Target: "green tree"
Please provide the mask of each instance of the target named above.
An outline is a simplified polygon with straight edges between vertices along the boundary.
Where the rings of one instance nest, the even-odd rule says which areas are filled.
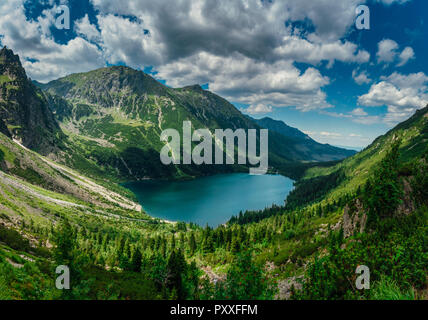
[[[141,271],[142,263],[142,255],[140,249],[137,247],[136,247],[133,254],[131,263],[131,267],[132,271],[136,272],[140,272]]]
[[[190,255],[193,256],[196,250],[197,244],[196,246],[196,241],[193,231],[190,235],[189,241],[189,245]]]
[[[70,290],[64,289],[61,293],[63,299],[79,299],[87,296],[89,282],[85,281],[82,281],[83,277],[83,267],[89,263],[87,256],[82,252],[77,250],[77,241],[76,237],[77,233],[75,233],[70,223],[67,219],[63,219],[55,232],[54,241],[56,245],[54,250],[55,266],[64,265],[68,267],[70,272]]]
[[[58,265],[70,265],[73,257],[73,250],[76,245],[76,240],[73,231],[72,227],[69,221],[64,218],[61,223],[57,229],[55,233],[54,241],[56,245],[54,251],[54,256],[55,260]]]
[[[377,224],[381,218],[389,217],[393,215],[401,201],[402,192],[400,183],[398,177],[398,162],[400,141],[397,140],[381,162],[373,177],[366,184],[364,195],[364,200],[365,204],[368,209],[368,224],[371,225]]]
[[[187,266],[183,255],[180,250],[173,250],[170,255],[168,259],[167,266],[167,288],[172,292],[176,292],[177,298],[180,299],[185,299],[186,296],[183,284],[183,275],[185,274]]]

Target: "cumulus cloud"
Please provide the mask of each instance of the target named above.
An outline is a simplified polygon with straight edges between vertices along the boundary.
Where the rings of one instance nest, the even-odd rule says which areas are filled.
[[[399,57],[400,61],[397,65],[398,66],[402,66],[406,64],[409,60],[414,59],[415,56],[414,51],[411,47],[406,47],[402,52]]]
[[[358,108],[354,109],[351,113],[352,115],[359,116],[366,116],[369,114],[366,112],[361,108]]]
[[[44,15],[35,21],[27,21],[24,11],[22,0],[11,0],[0,3],[0,11],[2,14],[0,17],[0,34],[4,35],[1,40],[3,44],[7,45],[20,55],[23,64],[29,76],[40,81],[45,81],[60,77],[74,72],[87,71],[106,65],[102,53],[97,46],[81,38],[76,38],[70,41],[66,44],[60,44],[54,41],[50,34],[49,27],[54,21],[52,13],[56,8],[44,11]]]
[[[209,82],[210,90],[220,93],[225,97],[233,101],[253,105],[263,104],[278,106],[294,106],[298,109],[306,111],[331,107],[325,100],[326,94],[320,89],[329,83],[329,79],[325,77],[315,68],[308,68],[303,72],[296,68],[291,61],[279,61],[272,64],[257,61],[238,54],[223,58],[208,53],[202,52],[188,58],[184,58],[158,68],[158,77],[166,80],[167,84],[174,87],[179,87],[195,83],[205,83]]]
[[[323,43],[325,42],[311,42],[305,39],[300,38],[296,36],[287,36],[282,39],[282,44],[274,50],[275,56],[279,58],[290,59],[300,62],[304,62],[312,64],[317,64],[322,61],[329,61],[330,65],[335,61],[364,63],[369,61],[370,55],[366,50],[358,50],[357,45],[346,41],[338,41]]]
[[[414,49],[410,47],[403,48],[405,49],[400,53],[399,51],[399,47],[398,43],[393,40],[389,39],[384,39],[378,43],[377,60],[380,64],[382,62],[387,63],[391,63],[399,59],[397,66],[404,66],[407,62],[415,57]]]
[[[378,44],[377,58],[378,62],[385,62],[389,63],[394,61],[398,53],[397,52],[399,46],[398,45],[394,40],[389,39],[385,39],[381,41]]]
[[[87,13],[84,17],[75,22],[75,30],[76,34],[83,37],[88,40],[92,42],[99,42],[101,37],[100,33],[97,29],[96,26],[90,23]]]
[[[352,75],[352,77],[356,83],[360,85],[364,84],[368,84],[371,83],[372,80],[369,77],[366,71],[358,72],[357,70],[353,70]]]
[[[428,103],[428,89],[427,85],[428,81],[428,77],[422,72],[405,75],[395,72],[387,77],[382,77],[380,82],[372,85],[368,93],[363,95],[358,98],[358,103],[363,106],[370,106],[374,107],[379,106],[387,106],[388,111],[384,119],[387,124],[392,125],[404,120],[413,114],[417,109],[422,108]]]
[[[355,16],[355,8],[362,2],[358,0],[344,0],[340,1],[328,0],[319,1],[307,0],[269,1],[248,1],[240,0],[234,1],[222,0],[218,1],[186,0],[175,1],[163,0],[154,1],[148,0],[124,0],[119,2],[115,0],[91,0],[101,14],[109,14],[132,15],[141,18],[150,28],[154,32],[159,32],[160,36],[169,43],[177,44],[182,40],[191,39],[193,44],[184,48],[176,48],[181,55],[183,50],[190,54],[202,47],[210,48],[218,53],[232,50],[250,54],[252,50],[255,56],[263,50],[275,47],[278,40],[283,33],[284,21],[303,21],[307,19],[313,23],[317,35],[325,39],[336,40],[342,37],[354,22]],[[223,39],[220,44],[216,43],[219,38]],[[180,35],[178,40],[176,35]]]
[[[256,105],[252,105],[247,108],[242,110],[243,111],[247,113],[252,115],[269,113],[272,112],[272,108],[271,106],[267,106],[263,104],[258,104]]]
[[[161,65],[164,61],[165,44],[157,37],[146,31],[144,22],[140,20],[132,21],[126,18],[116,16],[112,14],[104,16],[98,16],[98,21],[101,31],[101,45],[107,60],[111,63],[124,63],[131,67],[137,68],[141,68],[145,66],[156,66]]]

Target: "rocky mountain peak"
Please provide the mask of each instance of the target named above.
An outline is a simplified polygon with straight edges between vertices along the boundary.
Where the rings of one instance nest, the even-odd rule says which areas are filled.
[[[59,127],[53,116],[41,91],[37,89],[34,85],[28,78],[18,56],[13,53],[14,52],[4,46],[0,51],[0,132],[1,132],[19,141],[26,146],[34,149],[42,153],[49,153],[54,150],[56,145],[55,138],[56,133],[60,131]]]
[[[14,54],[12,50],[7,48],[8,47],[3,47],[0,51],[0,74],[8,77],[12,80],[16,80],[27,79],[25,71],[20,61],[19,56]]]

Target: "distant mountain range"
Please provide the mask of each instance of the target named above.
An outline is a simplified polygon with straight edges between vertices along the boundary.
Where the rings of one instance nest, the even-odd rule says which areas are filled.
[[[165,166],[159,162],[159,153],[164,144],[160,140],[160,133],[167,128],[174,128],[181,132],[183,121],[190,120],[194,128],[225,129],[269,129],[269,164],[272,169],[295,179],[309,166],[315,162],[341,160],[356,152],[318,143],[303,133],[281,122],[268,118],[257,120],[247,117],[225,99],[196,85],[176,89],[167,87],[143,72],[122,66],[114,66],[83,73],[73,74],[45,84],[28,80],[17,55],[7,48],[3,48],[0,53],[1,95],[0,131],[20,141],[26,146],[92,176],[101,176],[117,181],[136,180],[146,178],[182,178],[224,172],[248,170],[240,166],[215,165],[211,166],[181,165]]]
[[[354,155],[357,151],[332,146],[328,144],[322,144],[315,141],[306,134],[295,128],[289,126],[282,121],[267,117],[260,119],[251,118],[251,120],[258,124],[259,126],[270,130],[292,139],[295,141],[295,148],[303,155],[316,161],[324,161],[341,160],[347,157]]]

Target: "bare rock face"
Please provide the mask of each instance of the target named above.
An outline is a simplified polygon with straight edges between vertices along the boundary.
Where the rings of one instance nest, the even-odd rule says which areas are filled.
[[[366,226],[367,220],[367,215],[364,211],[363,205],[359,199],[356,200],[352,209],[347,205],[344,210],[342,225],[345,239],[355,234],[364,232]]]
[[[10,50],[5,47],[0,50],[0,131],[10,137],[20,142],[25,146],[47,155],[55,149],[57,137],[62,133],[41,91],[37,89],[27,77],[24,69],[21,64],[19,57]]]
[[[292,277],[279,281],[278,285],[279,289],[279,293],[277,297],[280,300],[286,300],[290,299],[294,287],[295,292],[296,291],[301,290],[303,286],[302,284],[303,280],[303,276],[298,276],[300,277]]]
[[[344,237],[347,238],[358,233],[362,233],[365,231],[367,220],[367,215],[360,199],[356,199],[350,208],[348,204],[344,209],[344,211],[341,226],[343,227]],[[402,178],[403,192],[402,201],[393,214],[395,216],[408,215],[415,211],[416,208],[412,194],[413,194],[412,186],[410,182],[412,178]]]
[[[415,211],[417,209],[416,208],[412,194],[413,194],[412,186],[409,180],[412,178],[406,179],[405,177],[402,181],[403,185],[403,198],[401,203],[398,207],[397,210],[397,214],[400,215],[408,215]]]

